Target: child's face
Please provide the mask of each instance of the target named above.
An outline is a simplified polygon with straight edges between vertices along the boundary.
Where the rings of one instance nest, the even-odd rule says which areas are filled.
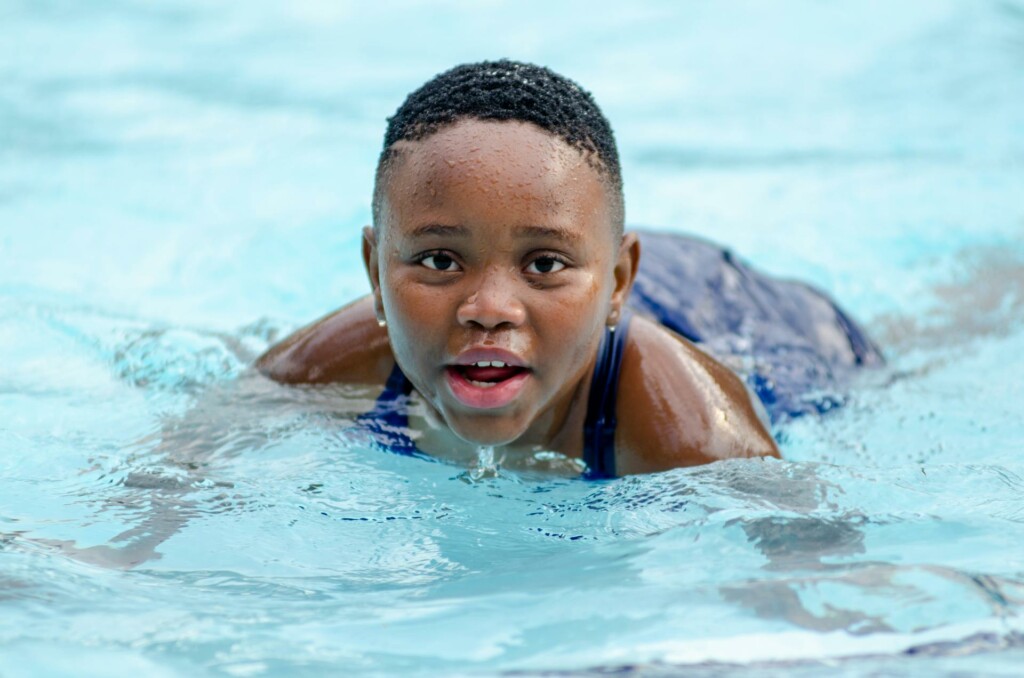
[[[614,234],[606,187],[600,176],[572,146],[526,123],[465,120],[417,142],[401,142],[384,191],[379,242],[368,228],[365,254],[379,311],[385,316],[395,359],[431,408],[462,439],[480,445],[545,444],[557,431],[592,364],[606,323],[615,321],[631,280],[630,265],[618,266],[623,250]]]

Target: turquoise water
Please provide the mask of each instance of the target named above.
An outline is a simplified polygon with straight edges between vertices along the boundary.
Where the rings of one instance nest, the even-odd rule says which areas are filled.
[[[1024,663],[1024,360],[1024,3],[1017,1],[666,2],[595,9],[591,3],[90,2],[0,0],[0,675],[467,675],[629,672],[645,675],[894,675],[1017,674]],[[357,251],[385,118],[411,88],[456,62],[501,56],[541,61],[592,89],[616,129],[623,158],[629,223],[698,234],[725,244],[762,269],[816,283],[863,321],[891,359],[887,369],[864,376],[841,411],[779,429],[785,461],[741,461],[595,484],[540,474],[470,478],[460,466],[384,454],[350,431],[353,394],[337,388],[285,390],[250,374],[246,365],[276,338],[366,291]]]

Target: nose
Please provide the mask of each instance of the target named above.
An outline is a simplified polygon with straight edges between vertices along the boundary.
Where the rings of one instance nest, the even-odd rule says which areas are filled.
[[[516,281],[495,268],[485,272],[480,276],[477,288],[458,306],[457,317],[459,324],[465,327],[477,327],[490,330],[506,327],[511,328],[522,325],[526,316],[526,310],[518,294]]]

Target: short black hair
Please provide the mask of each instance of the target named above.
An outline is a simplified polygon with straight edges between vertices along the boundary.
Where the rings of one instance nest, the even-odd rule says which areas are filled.
[[[590,93],[571,80],[542,66],[503,59],[460,65],[439,74],[409,95],[388,122],[377,167],[373,199],[373,226],[378,229],[387,170],[394,155],[393,148],[397,142],[422,140],[443,128],[465,119],[530,122],[580,151],[606,182],[613,209],[613,226],[618,237],[622,234],[624,215],[621,171],[617,149],[612,129]]]

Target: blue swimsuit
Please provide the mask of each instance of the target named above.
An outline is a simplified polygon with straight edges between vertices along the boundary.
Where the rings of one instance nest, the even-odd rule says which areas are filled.
[[[821,413],[838,406],[853,374],[862,367],[883,364],[882,355],[864,332],[825,295],[804,284],[774,279],[747,267],[722,248],[702,240],[676,234],[641,232],[642,260],[629,301],[629,306],[690,340],[741,375],[766,408],[772,424],[810,413]],[[584,457],[588,478],[615,477],[614,444],[617,384],[630,321],[628,311],[615,331],[605,330],[591,382],[584,433]],[[404,454],[421,454],[408,435],[407,404],[413,386],[396,365],[373,410],[359,420],[389,450]]]
[[[630,306],[699,345],[702,349],[739,374],[763,403],[773,424],[811,413],[823,413],[841,404],[851,379],[861,368],[882,365],[883,356],[859,326],[824,294],[803,283],[776,279],[747,267],[727,250],[702,240],[677,234],[641,232],[642,260],[629,300]]]

